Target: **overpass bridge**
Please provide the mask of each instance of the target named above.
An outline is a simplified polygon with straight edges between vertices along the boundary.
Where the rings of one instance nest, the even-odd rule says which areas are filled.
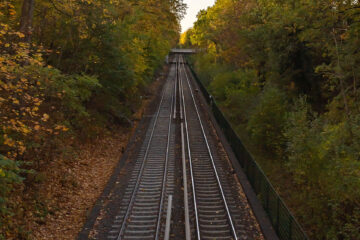
[[[183,56],[195,54],[201,51],[201,49],[192,49],[178,48],[174,48],[172,49],[171,49],[167,57],[166,58],[166,63],[171,63],[173,64],[177,62],[177,57],[181,55],[183,55]]]
[[[170,54],[186,54],[184,55],[190,54],[194,54],[200,51],[197,49],[185,49],[173,48],[172,50],[171,48]]]

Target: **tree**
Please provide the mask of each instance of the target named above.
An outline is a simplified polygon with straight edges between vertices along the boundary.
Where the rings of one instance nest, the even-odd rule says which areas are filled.
[[[35,1],[36,0],[23,0],[21,15],[20,20],[20,32],[21,32],[25,35],[25,39],[28,43],[30,41],[32,32],[33,16]]]

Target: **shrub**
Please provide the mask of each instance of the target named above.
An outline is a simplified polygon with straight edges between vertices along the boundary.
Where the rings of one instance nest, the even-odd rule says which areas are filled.
[[[97,78],[93,76],[74,74],[76,75],[64,75],[58,70],[53,68],[35,67],[28,67],[24,69],[26,73],[39,76],[40,86],[43,92],[45,100],[42,109],[51,109],[51,115],[54,119],[53,123],[58,122],[66,123],[67,127],[72,127],[77,130],[80,130],[88,125],[83,123],[90,123],[91,117],[85,104],[89,101],[93,94],[94,90],[101,87]]]
[[[21,163],[19,161],[15,161],[11,160],[4,156],[0,154],[0,213],[3,214],[8,213],[8,210],[6,205],[8,193],[9,194],[13,188],[14,184],[19,184],[25,179],[19,175],[25,171],[20,168]]]
[[[199,54],[201,55],[196,56],[195,66],[194,66],[198,76],[204,84],[206,86],[208,86],[213,80],[215,76],[219,74],[224,73],[229,69],[225,66],[217,63],[214,56],[205,54],[203,55]]]
[[[254,143],[266,150],[273,153],[279,154],[283,151],[285,140],[283,133],[285,125],[286,119],[286,113],[288,106],[286,95],[282,91],[277,88],[273,86],[266,86],[263,91],[259,96],[258,102],[255,108],[250,114],[249,120],[247,126],[248,132]]]
[[[249,119],[249,115],[256,103],[256,97],[260,92],[260,88],[255,71],[247,69],[245,70],[239,70],[233,73],[235,76],[235,81],[224,87],[226,96],[224,103],[224,109],[231,121],[237,124],[245,124]]]
[[[355,239],[360,233],[358,228],[360,221],[358,198],[360,200],[360,164],[359,160],[360,156],[360,115],[357,115],[351,119],[333,123],[327,119],[324,115],[320,116],[314,113],[306,102],[306,98],[301,98],[294,104],[294,109],[289,115],[288,122],[284,132],[288,140],[287,152],[288,158],[287,166],[292,173],[297,184],[306,191],[296,196],[302,204],[301,204],[297,212],[306,219],[309,219],[307,223],[310,226],[317,226],[317,228],[312,227],[312,231],[327,239]]]

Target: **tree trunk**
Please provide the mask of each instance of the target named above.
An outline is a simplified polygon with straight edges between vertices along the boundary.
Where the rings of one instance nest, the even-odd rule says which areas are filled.
[[[22,32],[25,36],[25,41],[30,43],[32,31],[32,26],[33,16],[34,6],[35,0],[23,0],[22,10],[21,14],[20,25],[20,32]]]

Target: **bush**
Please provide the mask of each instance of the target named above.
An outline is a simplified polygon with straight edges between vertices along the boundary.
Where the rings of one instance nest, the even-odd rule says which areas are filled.
[[[226,98],[223,104],[223,107],[227,115],[233,123],[240,124],[245,124],[249,120],[249,116],[256,103],[256,98],[260,91],[260,87],[257,81],[257,77],[255,71],[246,69],[247,70],[240,70],[233,72],[234,80],[231,80],[229,84],[224,86]],[[217,80],[216,78],[213,83]]]
[[[91,117],[89,113],[86,105],[93,95],[94,91],[101,87],[97,78],[93,76],[74,74],[76,75],[67,75],[63,74],[58,70],[53,68],[35,67],[26,67],[24,70],[26,73],[39,76],[40,87],[43,92],[45,100],[42,106],[42,109],[51,109],[49,114],[54,118],[52,123],[61,123],[76,130],[80,130],[87,127],[91,121]]]
[[[255,144],[272,153],[279,154],[283,151],[285,143],[285,139],[283,133],[286,121],[286,113],[288,106],[286,95],[282,91],[275,87],[271,86],[266,86],[263,91],[259,96],[258,102],[255,108],[250,114],[249,120],[247,125],[247,129],[251,138]]]
[[[206,86],[207,86],[213,81],[214,77],[218,75],[219,74],[224,73],[229,69],[226,66],[216,63],[214,56],[205,54],[200,54],[196,56],[195,66],[194,66],[198,76],[204,84]]]
[[[25,171],[21,169],[20,168],[21,163],[19,161],[15,161],[11,160],[0,154],[0,213],[3,214],[8,213],[8,210],[6,205],[8,193],[9,194],[13,188],[14,184],[19,184],[25,179],[19,175]]]
[[[297,210],[298,214],[309,220],[307,224],[312,227],[312,231],[327,239],[356,239],[360,234],[359,230],[360,218],[359,212],[360,208],[358,201],[360,198],[360,164],[359,160],[360,156],[360,114],[347,121],[342,121],[335,123],[331,123],[323,116],[319,116],[313,112],[307,103],[305,98],[301,98],[295,103],[293,112],[289,113],[288,123],[285,130],[285,135],[288,140],[287,152],[288,158],[287,166],[292,173],[297,184],[304,190],[302,194],[297,194],[298,201],[303,203]]]

